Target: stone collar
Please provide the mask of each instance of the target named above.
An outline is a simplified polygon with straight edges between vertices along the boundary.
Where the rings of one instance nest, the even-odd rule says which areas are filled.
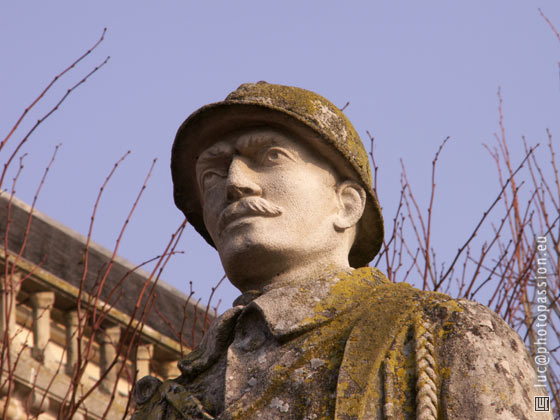
[[[349,275],[353,271],[349,271],[335,274],[324,278],[314,279],[294,285],[289,285],[282,287],[274,288],[255,298],[242,309],[238,322],[241,322],[245,314],[255,311],[261,315],[271,335],[280,341],[306,331],[327,321],[337,314],[329,313],[327,317],[317,318],[317,305],[328,296],[333,286],[339,282],[341,275]]]
[[[256,311],[262,318],[271,335],[277,340],[282,342],[332,320],[337,316],[354,308],[355,304],[354,293],[360,289],[359,285],[365,283],[368,291],[372,287],[388,281],[384,275],[375,268],[366,267],[346,272],[340,272],[334,275],[271,289],[260,295],[254,292],[249,292],[242,295],[234,302],[235,306],[224,313],[216,320],[198,347],[178,363],[183,374],[190,377],[199,373],[216,361],[227,348],[233,339],[236,326],[247,316]],[[335,293],[339,298],[330,305],[331,291],[336,288],[344,291]]]

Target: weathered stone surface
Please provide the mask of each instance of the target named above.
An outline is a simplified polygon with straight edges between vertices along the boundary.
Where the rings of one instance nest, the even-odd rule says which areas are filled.
[[[535,414],[532,409],[535,379],[528,354],[520,338],[499,317],[484,306],[464,300],[455,301],[443,294],[422,292],[404,284],[391,284],[375,269],[361,269],[328,278],[268,291],[245,306],[234,307],[223,316],[228,320],[209,332],[214,338],[205,342],[193,357],[181,364],[183,375],[174,381],[180,387],[183,398],[192,397],[204,407],[208,415],[218,419],[437,419],[548,419],[547,414]],[[165,386],[152,399],[152,408],[136,414],[135,419],[152,419],[149,414],[168,406]],[[313,309],[311,314],[289,310],[296,303]]]
[[[133,397],[137,405],[141,405],[147,403],[154,395],[158,389],[162,382],[156,378],[151,376],[143,376],[135,385],[133,391]]]
[[[172,165],[176,202],[207,241],[217,248],[228,279],[243,293],[231,308],[216,321],[199,347],[178,364],[183,375],[160,385],[147,402],[141,404],[133,419],[298,420],[382,420],[551,419],[549,415],[532,412],[536,378],[523,342],[499,317],[481,305],[389,282],[377,269],[362,267],[372,259],[382,242],[381,215],[372,189],[367,156],[351,124],[332,104],[317,95],[300,89],[259,83],[242,86],[222,103],[210,105],[190,116],[178,132],[173,151]]]
[[[526,347],[520,338],[499,316],[482,305],[461,299],[459,303],[463,311],[453,315],[449,321],[454,327],[444,332],[445,341],[440,351],[440,357],[445,360],[446,374],[442,386],[442,393],[446,395],[445,409],[454,413],[456,419],[486,418],[491,419],[520,419],[547,418],[545,414],[535,413],[533,409],[535,395],[547,395],[535,393],[536,376]]]

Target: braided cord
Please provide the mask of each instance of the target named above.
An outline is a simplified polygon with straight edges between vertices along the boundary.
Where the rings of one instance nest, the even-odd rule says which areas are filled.
[[[431,331],[431,325],[427,322],[423,322],[422,324],[418,323],[415,329],[415,355],[417,375],[416,388],[417,393],[416,400],[416,420],[437,420],[437,415],[438,400],[437,393],[437,385],[436,364],[433,356],[434,352],[434,340]]]

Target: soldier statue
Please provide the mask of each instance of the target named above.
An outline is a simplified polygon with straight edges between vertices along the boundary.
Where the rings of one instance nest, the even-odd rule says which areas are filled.
[[[535,413],[533,397],[538,394],[535,371],[523,341],[497,314],[480,304],[434,292],[419,291],[407,284],[389,282],[379,269],[368,267],[383,243],[383,218],[373,187],[367,153],[356,131],[342,112],[324,97],[303,89],[260,82],[242,85],[221,102],[207,105],[192,114],[179,128],[172,150],[171,166],[175,203],[202,237],[217,250],[229,281],[242,293],[214,323],[198,347],[179,362],[180,377],[162,382],[152,376],[139,380],[133,392],[137,407],[133,419],[299,420],[480,419],[552,419],[549,413]]]

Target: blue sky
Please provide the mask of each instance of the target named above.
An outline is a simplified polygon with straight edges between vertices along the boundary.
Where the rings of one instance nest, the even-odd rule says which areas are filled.
[[[263,80],[302,87],[318,92],[339,106],[351,102],[345,111],[364,140],[368,129],[376,138],[375,155],[380,167],[378,194],[388,220],[393,213],[400,188],[400,158],[404,160],[411,181],[423,206],[428,200],[432,157],[444,137],[452,137],[440,160],[434,231],[435,242],[443,256],[452,255],[499,190],[492,160],[481,144],[494,144],[493,134],[498,130],[497,89],[502,88],[506,130],[516,161],[521,161],[521,135],[533,143],[546,141],[546,129],[559,133],[560,77],[560,43],[539,13],[538,7],[560,28],[560,3],[556,1],[437,1],[337,1],[258,1],[74,2],[3,2],[0,6],[0,134],[5,135],[21,113],[53,77],[97,40],[105,26],[109,29],[101,46],[54,88],[16,133],[15,141],[74,83],[110,54],[109,63],[82,86],[36,131],[23,151],[28,153],[16,196],[31,203],[38,182],[56,144],[63,143],[37,205],[38,209],[85,235],[97,191],[115,161],[127,150],[132,151],[107,188],[92,237],[99,243],[111,249],[153,158],[159,158],[154,173],[120,248],[121,255],[137,264],[158,254],[183,217],[173,205],[169,163],[171,145],[178,126],[192,112],[204,104],[221,100],[241,83]],[[204,302],[223,271],[216,253],[189,227],[179,247],[186,252],[172,260],[163,278],[180,290],[187,291],[189,280]],[[227,309],[238,292],[226,283],[217,292]]]

